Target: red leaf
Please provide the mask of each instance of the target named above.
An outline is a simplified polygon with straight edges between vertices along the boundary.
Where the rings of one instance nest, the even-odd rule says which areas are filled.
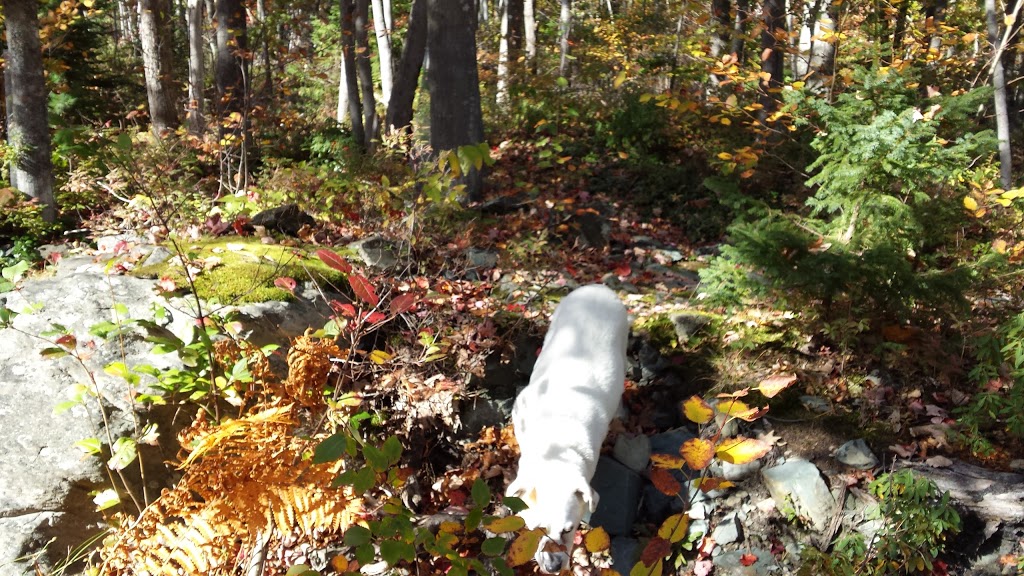
[[[294,293],[297,283],[293,278],[287,277],[279,277],[274,280],[274,286],[292,293]]]
[[[613,271],[616,275],[622,278],[628,277],[632,272],[630,264],[627,260],[618,264]]]
[[[337,313],[345,317],[351,318],[355,318],[356,314],[356,310],[352,304],[342,303],[336,300],[331,300],[329,304],[332,309]]]
[[[362,301],[371,306],[377,306],[379,299],[373,287],[367,279],[361,275],[357,274],[350,274],[348,278],[349,283],[352,288],[355,295]]]
[[[750,566],[757,562],[758,558],[757,556],[751,553],[746,553],[741,555],[740,561],[743,566]]]
[[[660,537],[654,537],[649,542],[641,554],[640,560],[646,566],[650,567],[660,560],[666,557],[671,551],[671,542]]]
[[[351,265],[342,257],[332,251],[324,249],[320,249],[315,253],[320,260],[330,267],[346,274],[350,273],[352,269]]]
[[[414,307],[418,300],[417,296],[410,293],[406,293],[397,297],[392,300],[390,305],[391,313],[394,315],[400,314],[408,311]]]
[[[157,287],[159,291],[166,292],[173,292],[177,290],[177,286],[173,279],[167,276],[163,276],[157,283]]]
[[[650,473],[650,480],[658,490],[664,494],[672,496],[678,495],[681,491],[681,487],[679,483],[672,475],[669,471],[663,468],[653,468]]]
[[[366,323],[371,324],[375,324],[384,321],[387,317],[383,313],[377,312],[373,312],[365,315],[365,319]]]

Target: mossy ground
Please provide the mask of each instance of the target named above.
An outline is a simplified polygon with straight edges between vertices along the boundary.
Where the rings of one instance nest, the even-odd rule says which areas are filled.
[[[228,239],[210,239],[187,244],[178,243],[190,261],[207,264],[195,278],[195,286],[200,297],[207,301],[225,304],[241,304],[274,300],[286,301],[295,297],[288,290],[275,286],[275,280],[287,277],[299,283],[312,280],[322,286],[342,287],[345,275],[325,265],[315,254],[316,247],[288,246],[263,243],[258,239],[232,237]],[[162,263],[139,267],[131,272],[135,276],[153,278],[170,278],[180,287],[187,287],[186,277],[177,257]],[[335,250],[340,255],[345,256],[345,251]]]

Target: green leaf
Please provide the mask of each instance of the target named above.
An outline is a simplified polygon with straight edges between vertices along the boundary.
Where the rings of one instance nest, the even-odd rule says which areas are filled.
[[[101,453],[102,444],[98,438],[87,438],[74,442],[73,445],[89,455],[97,455]]]
[[[51,359],[55,359],[63,357],[68,355],[68,353],[65,349],[58,347],[47,347],[40,351],[40,355],[45,358]]]
[[[389,461],[383,451],[374,446],[367,444],[363,449],[363,454],[366,461],[376,472],[384,472],[389,466]]]
[[[358,562],[363,565],[369,564],[373,562],[375,558],[375,552],[374,547],[370,544],[365,544],[355,549],[355,557]]]
[[[134,439],[126,437],[121,437],[116,440],[113,448],[113,454],[107,463],[108,467],[113,470],[122,470],[132,463],[137,458],[137,445]]]
[[[97,511],[101,511],[113,507],[120,503],[120,499],[116,491],[112,489],[106,489],[96,494],[92,501],[96,504]]]
[[[54,407],[53,412],[54,415],[59,415],[74,407],[82,404],[82,402],[78,400],[70,400],[59,403]]]
[[[483,479],[478,477],[475,481],[472,487],[471,492],[472,499],[476,506],[482,508],[489,504],[491,496],[489,487]]]
[[[113,333],[119,329],[118,325],[112,322],[106,321],[92,325],[89,329],[89,333],[100,338],[105,339],[112,333]]]
[[[371,541],[372,533],[366,527],[359,525],[351,525],[346,531],[343,538],[344,545],[353,547],[357,547],[365,545]]]
[[[0,269],[0,277],[1,277],[7,280],[12,284],[16,284],[31,267],[30,263],[24,260],[22,260],[15,264]]]
[[[364,467],[357,470],[348,470],[339,475],[333,482],[333,486],[346,485],[350,485],[357,494],[361,494],[373,487],[376,482],[376,474],[370,467]]]
[[[319,572],[312,569],[309,565],[303,564],[297,564],[299,565],[294,565],[287,570],[285,576],[321,576]]]
[[[464,524],[467,531],[473,531],[480,525],[483,515],[483,509],[479,507],[475,507],[470,510],[465,519]]]
[[[410,561],[415,558],[415,549],[409,543],[398,540],[384,540],[380,542],[380,550],[382,559],[391,566],[395,566],[400,560]]]
[[[399,440],[396,436],[390,436],[384,443],[382,447],[382,452],[388,463],[389,467],[398,463],[401,457],[403,448]]]
[[[493,537],[485,540],[481,546],[481,552],[486,555],[491,556],[499,556],[503,553],[507,542],[505,538],[499,537]]]
[[[350,439],[347,435],[340,433],[336,433],[319,443],[314,450],[312,461],[315,464],[330,462],[340,459],[346,452],[346,448]]]
[[[109,364],[104,367],[104,372],[109,375],[115,377],[127,380],[131,374],[130,370],[124,362],[117,361]]]

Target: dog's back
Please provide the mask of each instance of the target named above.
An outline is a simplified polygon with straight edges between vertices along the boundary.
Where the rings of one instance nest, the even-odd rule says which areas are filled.
[[[628,319],[625,309],[614,292],[603,285],[588,285],[573,291],[557,306],[528,387],[518,396],[513,412],[513,420],[522,455],[520,467],[540,461],[550,464],[567,458],[583,464],[587,482],[591,479],[608,426],[620,402],[625,376],[625,356],[628,333]]]

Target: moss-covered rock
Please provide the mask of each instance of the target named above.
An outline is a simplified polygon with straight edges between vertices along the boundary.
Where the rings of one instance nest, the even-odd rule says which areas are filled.
[[[225,304],[241,304],[274,300],[287,301],[294,297],[288,290],[275,286],[275,279],[286,277],[300,282],[312,280],[323,286],[334,286],[337,292],[344,285],[345,275],[325,265],[315,254],[317,248],[264,244],[258,239],[232,237],[227,239],[212,239],[181,245],[192,268],[201,270],[195,277],[195,285],[200,297],[207,301]],[[146,278],[170,278],[180,287],[188,286],[180,258],[173,257],[165,262],[139,267],[132,271],[133,275]],[[349,255],[345,249],[335,251],[343,257]]]

